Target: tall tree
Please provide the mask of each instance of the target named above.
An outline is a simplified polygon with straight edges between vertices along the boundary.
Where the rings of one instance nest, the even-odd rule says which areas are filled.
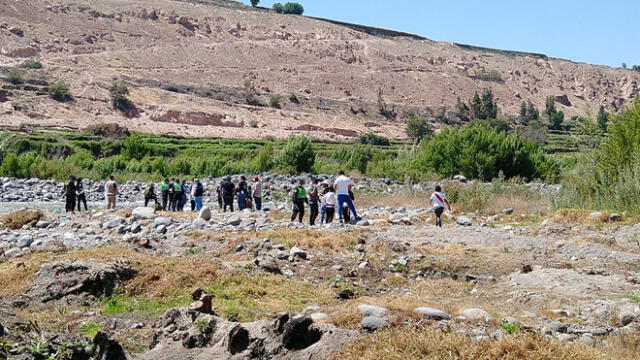
[[[528,111],[527,103],[524,101],[523,101],[520,106],[519,116],[519,120],[521,124],[526,125],[524,126],[528,125],[528,114],[527,109]]]
[[[426,119],[413,114],[410,118],[407,123],[406,132],[409,138],[411,138],[416,144],[420,142],[423,138],[429,135],[433,134],[433,129]]]
[[[259,4],[260,0],[251,0],[251,4],[254,8],[255,7]]]
[[[473,118],[481,118],[482,114],[482,101],[479,94],[476,92],[470,102],[470,117]]]
[[[495,103],[493,94],[491,89],[484,89],[482,96],[482,115],[479,119],[495,119],[497,116],[498,108],[496,103]]]
[[[605,131],[607,130],[608,122],[608,115],[603,105],[601,105],[599,109],[596,122],[601,131]]]

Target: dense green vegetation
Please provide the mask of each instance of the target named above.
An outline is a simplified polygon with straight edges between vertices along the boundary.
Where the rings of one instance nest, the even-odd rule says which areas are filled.
[[[564,182],[565,196],[556,200],[556,205],[560,207],[586,208],[593,209],[640,212],[640,147],[640,98],[635,104],[618,115],[610,116],[608,128],[608,135],[597,151],[592,154],[585,154],[574,169],[568,173]]]
[[[304,8],[301,4],[297,3],[286,2],[284,5],[280,3],[274,3],[272,7],[273,10],[279,13],[284,14],[291,14],[302,15],[304,12]]]

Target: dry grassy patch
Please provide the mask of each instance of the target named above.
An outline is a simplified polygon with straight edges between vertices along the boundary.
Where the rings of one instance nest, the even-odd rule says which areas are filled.
[[[159,216],[170,218],[178,220],[192,220],[196,218],[198,214],[195,212],[175,212],[163,211],[159,211],[155,213]]]
[[[399,208],[397,207],[420,208],[427,208],[431,207],[429,200],[430,194],[423,192],[417,192],[407,188],[403,188],[398,192],[393,194],[381,193],[365,192],[357,194],[356,205],[362,207],[374,207],[372,206]]]
[[[242,242],[262,238],[270,238],[272,242],[284,245],[289,247],[296,246],[306,250],[319,249],[337,251],[342,251],[348,247],[356,245],[359,237],[364,236],[370,231],[366,230],[354,230],[337,233],[308,229],[292,229],[284,227],[273,230],[261,232],[244,232],[240,233],[205,231],[200,230],[191,232],[186,235],[196,241],[219,241],[217,242],[229,241]]]
[[[604,353],[592,348],[577,344],[569,344],[549,339],[543,335],[523,333],[518,335],[506,336],[497,341],[473,341],[463,335],[410,327],[394,328],[363,337],[353,342],[340,352],[332,356],[332,360],[350,359],[395,360],[466,360],[470,359],[479,360],[601,360],[608,358]]]
[[[5,227],[16,230],[21,229],[25,225],[34,226],[44,215],[43,211],[37,210],[32,210],[26,209],[8,213],[3,216],[3,223]]]

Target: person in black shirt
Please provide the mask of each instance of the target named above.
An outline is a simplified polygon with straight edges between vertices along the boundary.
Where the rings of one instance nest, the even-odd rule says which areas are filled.
[[[70,176],[69,180],[64,184],[65,196],[65,206],[66,212],[75,212],[76,196],[76,182],[74,176]]]
[[[235,191],[235,185],[231,181],[231,177],[227,176],[221,184],[221,188],[223,200],[223,212],[226,212],[228,206],[231,212],[234,212],[233,206],[233,202]]]
[[[312,181],[312,185],[308,195],[309,199],[310,217],[310,226],[315,226],[315,221],[318,216],[319,212],[319,203],[320,197],[318,185],[318,181],[319,180],[315,179]]]
[[[240,211],[244,210],[247,206],[247,197],[248,193],[246,177],[241,175],[241,179],[237,186],[237,190],[236,191],[237,195],[238,207]]]

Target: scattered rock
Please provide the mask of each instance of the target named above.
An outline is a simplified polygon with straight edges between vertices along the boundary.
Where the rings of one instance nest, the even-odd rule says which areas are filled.
[[[226,223],[227,223],[227,225],[235,226],[239,226],[242,222],[242,220],[241,218],[237,216],[233,216],[228,219]]]
[[[208,206],[204,206],[200,211],[197,217],[206,221],[210,221],[212,217],[212,213],[211,210]]]
[[[296,258],[307,259],[308,253],[303,250],[295,246],[290,249],[289,254],[292,258]]]
[[[457,217],[456,220],[456,224],[460,225],[461,226],[471,226],[473,223],[471,219],[467,217]]]
[[[453,177],[453,180],[458,181],[464,183],[468,182],[467,181],[467,178],[465,176],[461,175],[457,175]]]
[[[514,210],[511,208],[506,208],[502,210],[502,213],[506,215],[510,215],[513,214]]]
[[[377,306],[365,304],[358,305],[358,309],[362,316],[367,317],[373,316],[374,317],[383,317],[387,315],[389,311],[385,308]]]
[[[422,315],[424,319],[435,320],[449,320],[450,316],[446,313],[440,310],[428,307],[420,307],[413,310],[420,315]]]
[[[460,315],[464,317],[466,320],[474,322],[481,322],[490,323],[494,321],[493,317],[486,311],[482,309],[478,308],[466,308],[460,312]]]
[[[383,318],[375,316],[368,316],[362,319],[360,324],[363,330],[367,331],[368,332],[374,332],[383,328],[386,327],[387,323],[386,322]]]
[[[111,296],[121,282],[132,278],[135,274],[133,268],[126,262],[122,260],[117,260],[107,263],[102,263],[95,261],[86,261],[68,260],[66,261],[49,263],[42,266],[35,274],[35,281],[25,295],[34,300],[45,303],[51,301],[60,299],[68,295],[80,295],[85,294],[97,297],[104,296]]]

